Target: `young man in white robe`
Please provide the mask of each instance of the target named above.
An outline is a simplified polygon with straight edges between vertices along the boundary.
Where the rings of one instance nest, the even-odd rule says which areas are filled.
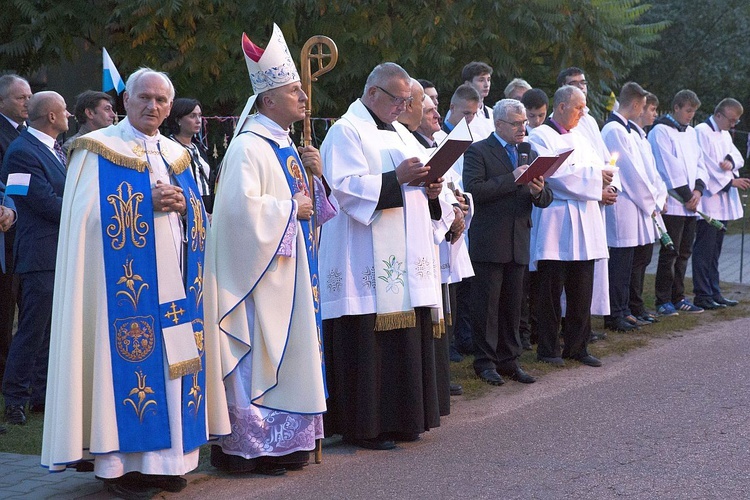
[[[243,36],[243,50],[255,94],[249,99],[221,166],[206,261],[206,306],[207,328],[216,338],[222,354],[221,360],[232,432],[211,447],[212,465],[229,472],[254,472],[276,475],[305,466],[317,440],[323,438],[322,413],[326,410],[317,270],[316,223],[324,223],[336,213],[327,200],[319,152],[311,146],[296,148],[290,138],[290,125],[304,118],[307,97],[280,29],[276,25],[265,51]],[[303,167],[312,171],[313,187],[308,184]]]
[[[685,297],[684,279],[688,261],[692,253],[699,207],[708,178],[704,159],[695,130],[690,124],[701,102],[695,93],[686,89],[679,92],[673,97],[671,113],[657,119],[648,136],[655,159],[657,169],[669,191],[666,212],[663,216],[665,227],[674,244],[674,248],[660,247],[655,283],[655,303],[658,313],[665,316],[686,313],[702,313],[703,309],[695,305]]]
[[[666,206],[667,196],[667,189],[656,168],[655,159],[644,129],[652,125],[657,117],[659,101],[656,95],[649,92],[646,97],[646,105],[642,113],[630,122],[631,130],[640,152],[648,183],[656,193],[656,208],[654,216],[642,228],[644,237],[641,241],[647,242],[634,247],[632,269],[630,281],[630,291],[629,308],[632,314],[639,320],[651,323],[659,322],[656,315],[646,309],[643,297],[643,286],[646,270],[653,257],[653,242],[661,240],[657,225],[663,229],[662,213]]]
[[[216,389],[221,387],[218,353],[204,342],[202,292],[206,215],[194,181],[188,169],[190,158],[184,149],[160,134],[158,128],[167,116],[175,93],[168,76],[143,67],[128,78],[123,102],[128,116],[118,124],[87,134],[72,145],[61,218],[51,333],[49,374],[41,462],[52,471],[62,471],[70,463],[79,469],[88,467],[80,461],[94,459],[93,470],[112,494],[128,498],[154,494],[158,490],[179,491],[187,485],[182,476],[198,466],[199,447],[207,442],[208,435],[229,433],[226,405],[215,404]]]
[[[342,435],[345,441],[361,447],[373,449],[393,449],[396,441],[412,441],[431,428],[439,425],[431,311],[440,307],[439,264],[435,256],[431,220],[441,217],[438,196],[442,188],[441,180],[424,188],[407,186],[411,182],[425,176],[429,170],[413,152],[414,137],[396,121],[411,100],[411,78],[401,67],[394,63],[383,63],[375,68],[368,77],[363,94],[330,129],[321,147],[325,176],[331,187],[339,212],[326,226],[321,236],[320,259],[321,292],[329,397],[325,432]]]
[[[739,171],[744,165],[744,159],[734,144],[729,132],[739,121],[743,113],[743,108],[740,102],[732,98],[725,98],[716,107],[713,114],[704,122],[697,125],[695,129],[707,172],[707,184],[700,205],[702,212],[726,225],[729,220],[742,219],[743,211],[739,190],[750,189],[750,179],[739,176]],[[718,262],[721,252],[725,232],[716,228],[703,219],[698,219],[696,227],[696,233],[692,259],[694,297],[694,305],[706,309],[714,309],[737,305],[737,301],[723,297],[721,292]]]
[[[602,130],[602,137],[612,156],[616,156],[622,187],[616,203],[605,208],[606,214],[607,241],[610,255],[608,263],[609,279],[610,313],[605,318],[605,327],[615,331],[630,331],[638,328],[644,324],[641,320],[636,319],[629,310],[630,284],[634,247],[653,241],[653,234],[651,216],[655,211],[657,196],[656,187],[650,184],[636,136],[631,129],[630,121],[641,114],[646,103],[647,92],[635,82],[627,82],[622,88],[619,95],[620,106],[618,111],[613,111]]]
[[[601,361],[589,354],[587,349],[591,326],[591,304],[594,281],[594,261],[607,257],[606,234],[599,206],[613,176],[590,143],[576,128],[585,108],[585,96],[577,87],[565,86],[557,90],[554,96],[554,115],[530,133],[529,141],[536,145],[540,154],[557,152],[573,148],[574,150],[554,175],[546,180],[554,195],[552,203],[544,209],[532,208],[532,220],[529,269],[537,272],[536,291],[534,306],[538,336],[537,358],[541,361],[563,367],[565,358],[575,359],[589,366],[601,366]],[[564,351],[560,347],[561,299],[563,288],[566,292],[567,301],[563,333],[565,340]],[[605,204],[615,203],[616,196],[604,199]]]

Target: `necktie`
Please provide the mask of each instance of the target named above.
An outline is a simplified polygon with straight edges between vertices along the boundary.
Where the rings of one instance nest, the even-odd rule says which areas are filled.
[[[65,167],[67,163],[67,159],[65,154],[61,146],[58,142],[55,141],[54,146],[53,148],[58,158],[63,166],[64,167]]]
[[[20,133],[26,130],[27,127],[22,123],[20,123],[16,128],[19,133]]]
[[[514,169],[518,167],[518,162],[516,146],[512,144],[508,143],[505,147],[506,150],[509,158],[512,164]]]

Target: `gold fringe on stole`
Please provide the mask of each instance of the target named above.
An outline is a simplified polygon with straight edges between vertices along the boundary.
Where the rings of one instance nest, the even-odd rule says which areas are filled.
[[[445,313],[445,324],[449,326],[453,325],[452,314],[453,313],[447,312],[449,313]]]
[[[190,155],[185,148],[182,153],[178,159],[172,163],[170,163],[170,167],[175,174],[178,175],[180,174],[190,165],[191,161]]]
[[[117,165],[135,170],[142,173],[148,168],[148,162],[135,157],[126,156],[109,148],[103,144],[99,142],[86,137],[80,137],[73,142],[70,148],[70,155],[76,149],[84,149],[101,156],[113,163]]]
[[[142,173],[148,168],[148,162],[144,159],[128,156],[113,150],[99,142],[87,137],[80,137],[73,142],[70,148],[70,154],[76,149],[84,149],[101,156],[119,166],[132,169]],[[174,173],[178,175],[185,171],[191,162],[190,154],[184,148],[178,159],[168,165]]]
[[[432,323],[433,337],[433,338],[440,339],[445,332],[445,324],[444,320],[441,319],[438,323]]]
[[[197,357],[192,359],[181,361],[177,363],[169,365],[169,375],[170,379],[177,379],[187,375],[199,372],[202,369],[200,357]]]
[[[409,311],[380,314],[376,314],[375,331],[386,331],[405,328],[412,328],[416,326],[416,315],[413,309]]]

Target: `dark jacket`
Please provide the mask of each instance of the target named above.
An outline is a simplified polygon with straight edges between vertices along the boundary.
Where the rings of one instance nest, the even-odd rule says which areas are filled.
[[[506,151],[494,135],[471,145],[464,155],[463,180],[465,190],[472,194],[475,205],[475,210],[469,231],[469,251],[471,260],[477,262],[507,263],[511,262],[528,265],[530,256],[530,234],[532,205],[542,208],[549,206],[553,199],[552,191],[546,184],[539,197],[534,200],[527,185],[515,185],[512,163]],[[532,149],[529,160],[530,164],[537,155]]]

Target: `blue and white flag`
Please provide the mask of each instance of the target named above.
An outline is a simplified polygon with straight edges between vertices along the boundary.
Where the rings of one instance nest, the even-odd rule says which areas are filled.
[[[114,89],[118,94],[125,90],[125,85],[120,75],[106,49],[102,47],[103,57],[103,91],[106,92]]]
[[[23,196],[27,195],[30,182],[31,174],[27,173],[12,173],[8,175],[5,193],[7,197],[9,195]]]

